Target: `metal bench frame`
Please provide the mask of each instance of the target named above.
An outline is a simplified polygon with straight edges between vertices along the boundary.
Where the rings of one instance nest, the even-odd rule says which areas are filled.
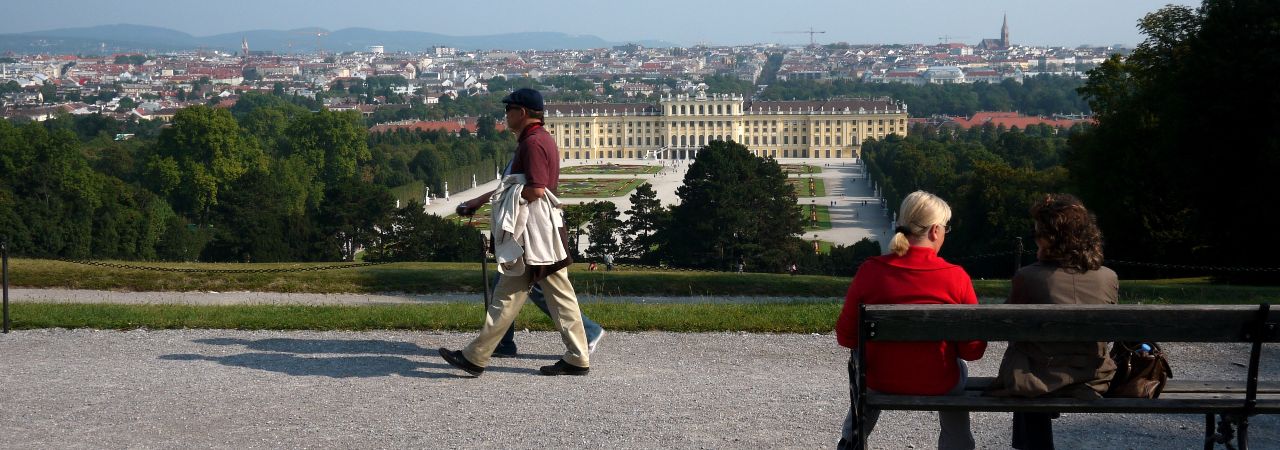
[[[1264,385],[1264,402],[1259,405],[1259,363],[1263,343],[1280,342],[1280,314],[1271,313],[1269,303],[1256,306],[1184,305],[1180,306],[1146,305],[860,305],[859,342],[848,372],[858,391],[850,403],[862,448],[867,448],[863,419],[868,405],[885,410],[950,410],[1027,412],[1178,413],[1204,413],[1206,426],[1204,448],[1211,450],[1220,442],[1230,448],[1233,437],[1240,450],[1247,450],[1249,417],[1256,414],[1280,414],[1280,383]],[[1091,401],[1058,397],[1026,398],[983,397],[976,395],[991,379],[977,378],[965,396],[925,396],[868,394],[865,375],[867,341],[967,341],[971,340],[1063,342],[1100,341],[1207,342],[1246,342],[1252,344],[1247,377],[1242,390],[1238,383],[1214,381],[1179,380],[1158,399],[1106,398]],[[1222,417],[1215,426],[1215,415]]]

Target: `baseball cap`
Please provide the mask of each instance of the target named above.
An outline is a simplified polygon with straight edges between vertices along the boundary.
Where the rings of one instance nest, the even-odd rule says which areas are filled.
[[[500,101],[505,104],[519,106],[538,111],[543,111],[545,108],[543,97],[539,91],[529,88],[521,88],[510,93]]]

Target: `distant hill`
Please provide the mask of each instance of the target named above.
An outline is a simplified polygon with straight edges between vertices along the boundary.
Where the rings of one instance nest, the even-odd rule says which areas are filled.
[[[533,32],[475,36],[456,36],[414,31],[385,31],[362,28],[348,28],[330,32],[314,28],[291,30],[254,30],[199,37],[171,29],[138,25],[118,24],[79,28],[70,28],[0,35],[0,52],[31,53],[89,53],[106,54],[120,52],[163,52],[202,48],[235,52],[240,49],[242,39],[248,39],[251,50],[267,50],[279,53],[294,52],[314,52],[318,44],[325,51],[366,51],[370,45],[383,45],[388,52],[429,50],[432,46],[444,46],[467,50],[501,49],[506,50],[542,50],[599,48],[620,45],[628,42],[612,42],[593,35],[573,35],[551,32]],[[647,47],[672,47],[676,44],[654,40],[634,42]],[[321,31],[329,33],[317,39],[316,35]]]

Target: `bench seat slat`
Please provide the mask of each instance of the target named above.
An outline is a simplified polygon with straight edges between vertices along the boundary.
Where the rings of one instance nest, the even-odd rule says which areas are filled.
[[[1246,389],[1245,381],[1217,380],[1188,380],[1170,379],[1164,390],[1167,393],[1244,393]],[[966,391],[985,391],[992,383],[995,377],[970,377],[966,385]],[[1259,381],[1258,388],[1258,393],[1275,393],[1280,394],[1280,381]]]
[[[1056,412],[1071,413],[1088,412],[1111,413],[1129,412],[1144,413],[1207,413],[1237,410],[1243,408],[1244,394],[1167,393],[1156,399],[1105,398],[1091,401],[1082,401],[1072,398],[1041,398],[1033,399],[990,397],[981,396],[976,392],[967,392],[961,396],[915,396],[880,394],[869,394],[867,404],[871,407],[887,410],[949,410],[994,411]],[[1255,412],[1262,414],[1280,414],[1280,394],[1260,394]]]
[[[955,341],[966,340],[1064,342],[1101,341],[1216,342],[1244,342],[1249,324],[1256,321],[1258,307],[1245,305],[931,305],[867,305],[864,320],[874,323],[872,341]],[[1270,312],[1269,320],[1280,321],[1280,307]],[[1280,342],[1280,336],[1267,336],[1266,342]]]

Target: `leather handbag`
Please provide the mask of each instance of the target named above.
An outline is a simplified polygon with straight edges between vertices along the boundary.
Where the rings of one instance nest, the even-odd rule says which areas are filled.
[[[1167,383],[1168,378],[1173,376],[1171,368],[1161,347],[1155,343],[1125,342],[1114,342],[1110,354],[1117,367],[1115,374],[1104,397],[1135,398],[1158,398]]]

